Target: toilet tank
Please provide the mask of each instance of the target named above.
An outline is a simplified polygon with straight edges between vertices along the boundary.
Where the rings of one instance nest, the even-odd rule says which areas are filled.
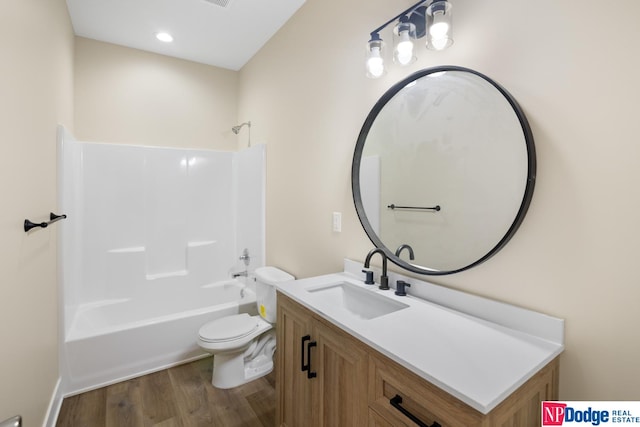
[[[276,323],[276,290],[275,285],[295,279],[295,277],[284,271],[274,267],[267,266],[258,268],[254,271],[256,283],[256,300],[258,311],[263,318],[268,322],[272,323]]]

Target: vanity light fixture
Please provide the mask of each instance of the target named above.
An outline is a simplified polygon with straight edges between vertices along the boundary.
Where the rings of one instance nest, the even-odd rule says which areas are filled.
[[[446,0],[421,0],[371,32],[366,51],[366,65],[367,77],[374,78],[379,78],[385,73],[384,54],[385,43],[380,36],[380,32],[392,23],[397,22],[393,30],[394,45],[393,58],[394,62],[402,66],[408,65],[416,60],[415,51],[415,41],[426,36],[426,47],[433,50],[442,50],[453,44],[452,33],[452,4]]]

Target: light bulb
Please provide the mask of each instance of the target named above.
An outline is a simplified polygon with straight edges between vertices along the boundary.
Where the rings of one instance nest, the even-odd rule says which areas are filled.
[[[402,65],[406,65],[412,62],[413,58],[413,50],[414,46],[412,41],[409,35],[409,31],[401,31],[399,34],[399,40],[396,45],[395,54],[395,58],[398,63]]]
[[[434,13],[433,19],[433,23],[429,29],[429,32],[433,39],[442,39],[447,37],[449,30],[449,24],[444,12],[445,11],[438,11]]]
[[[452,17],[451,13],[452,5],[447,1],[443,0],[439,0],[433,2],[427,9],[427,21],[428,33],[427,48],[437,50],[442,50],[453,44],[452,33]]]
[[[376,47],[371,47],[369,56],[366,63],[366,67],[369,74],[372,78],[377,78],[383,75],[384,71],[384,62],[381,56],[380,47],[374,46]]]
[[[431,42],[431,46],[436,50],[442,50],[449,46],[450,44],[450,39],[445,37],[445,38],[432,39]]]

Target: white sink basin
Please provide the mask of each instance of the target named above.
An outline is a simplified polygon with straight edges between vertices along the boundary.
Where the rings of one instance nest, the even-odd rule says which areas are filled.
[[[339,282],[306,289],[308,293],[313,294],[314,300],[318,303],[329,307],[342,309],[355,316],[362,319],[373,319],[408,307],[408,305],[386,297],[377,293],[346,282]]]

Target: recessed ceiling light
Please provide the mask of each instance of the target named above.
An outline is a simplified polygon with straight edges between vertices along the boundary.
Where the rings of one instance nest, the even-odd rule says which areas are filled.
[[[155,33],[156,38],[161,41],[167,43],[169,43],[173,41],[173,37],[168,33],[164,32],[159,32]]]

